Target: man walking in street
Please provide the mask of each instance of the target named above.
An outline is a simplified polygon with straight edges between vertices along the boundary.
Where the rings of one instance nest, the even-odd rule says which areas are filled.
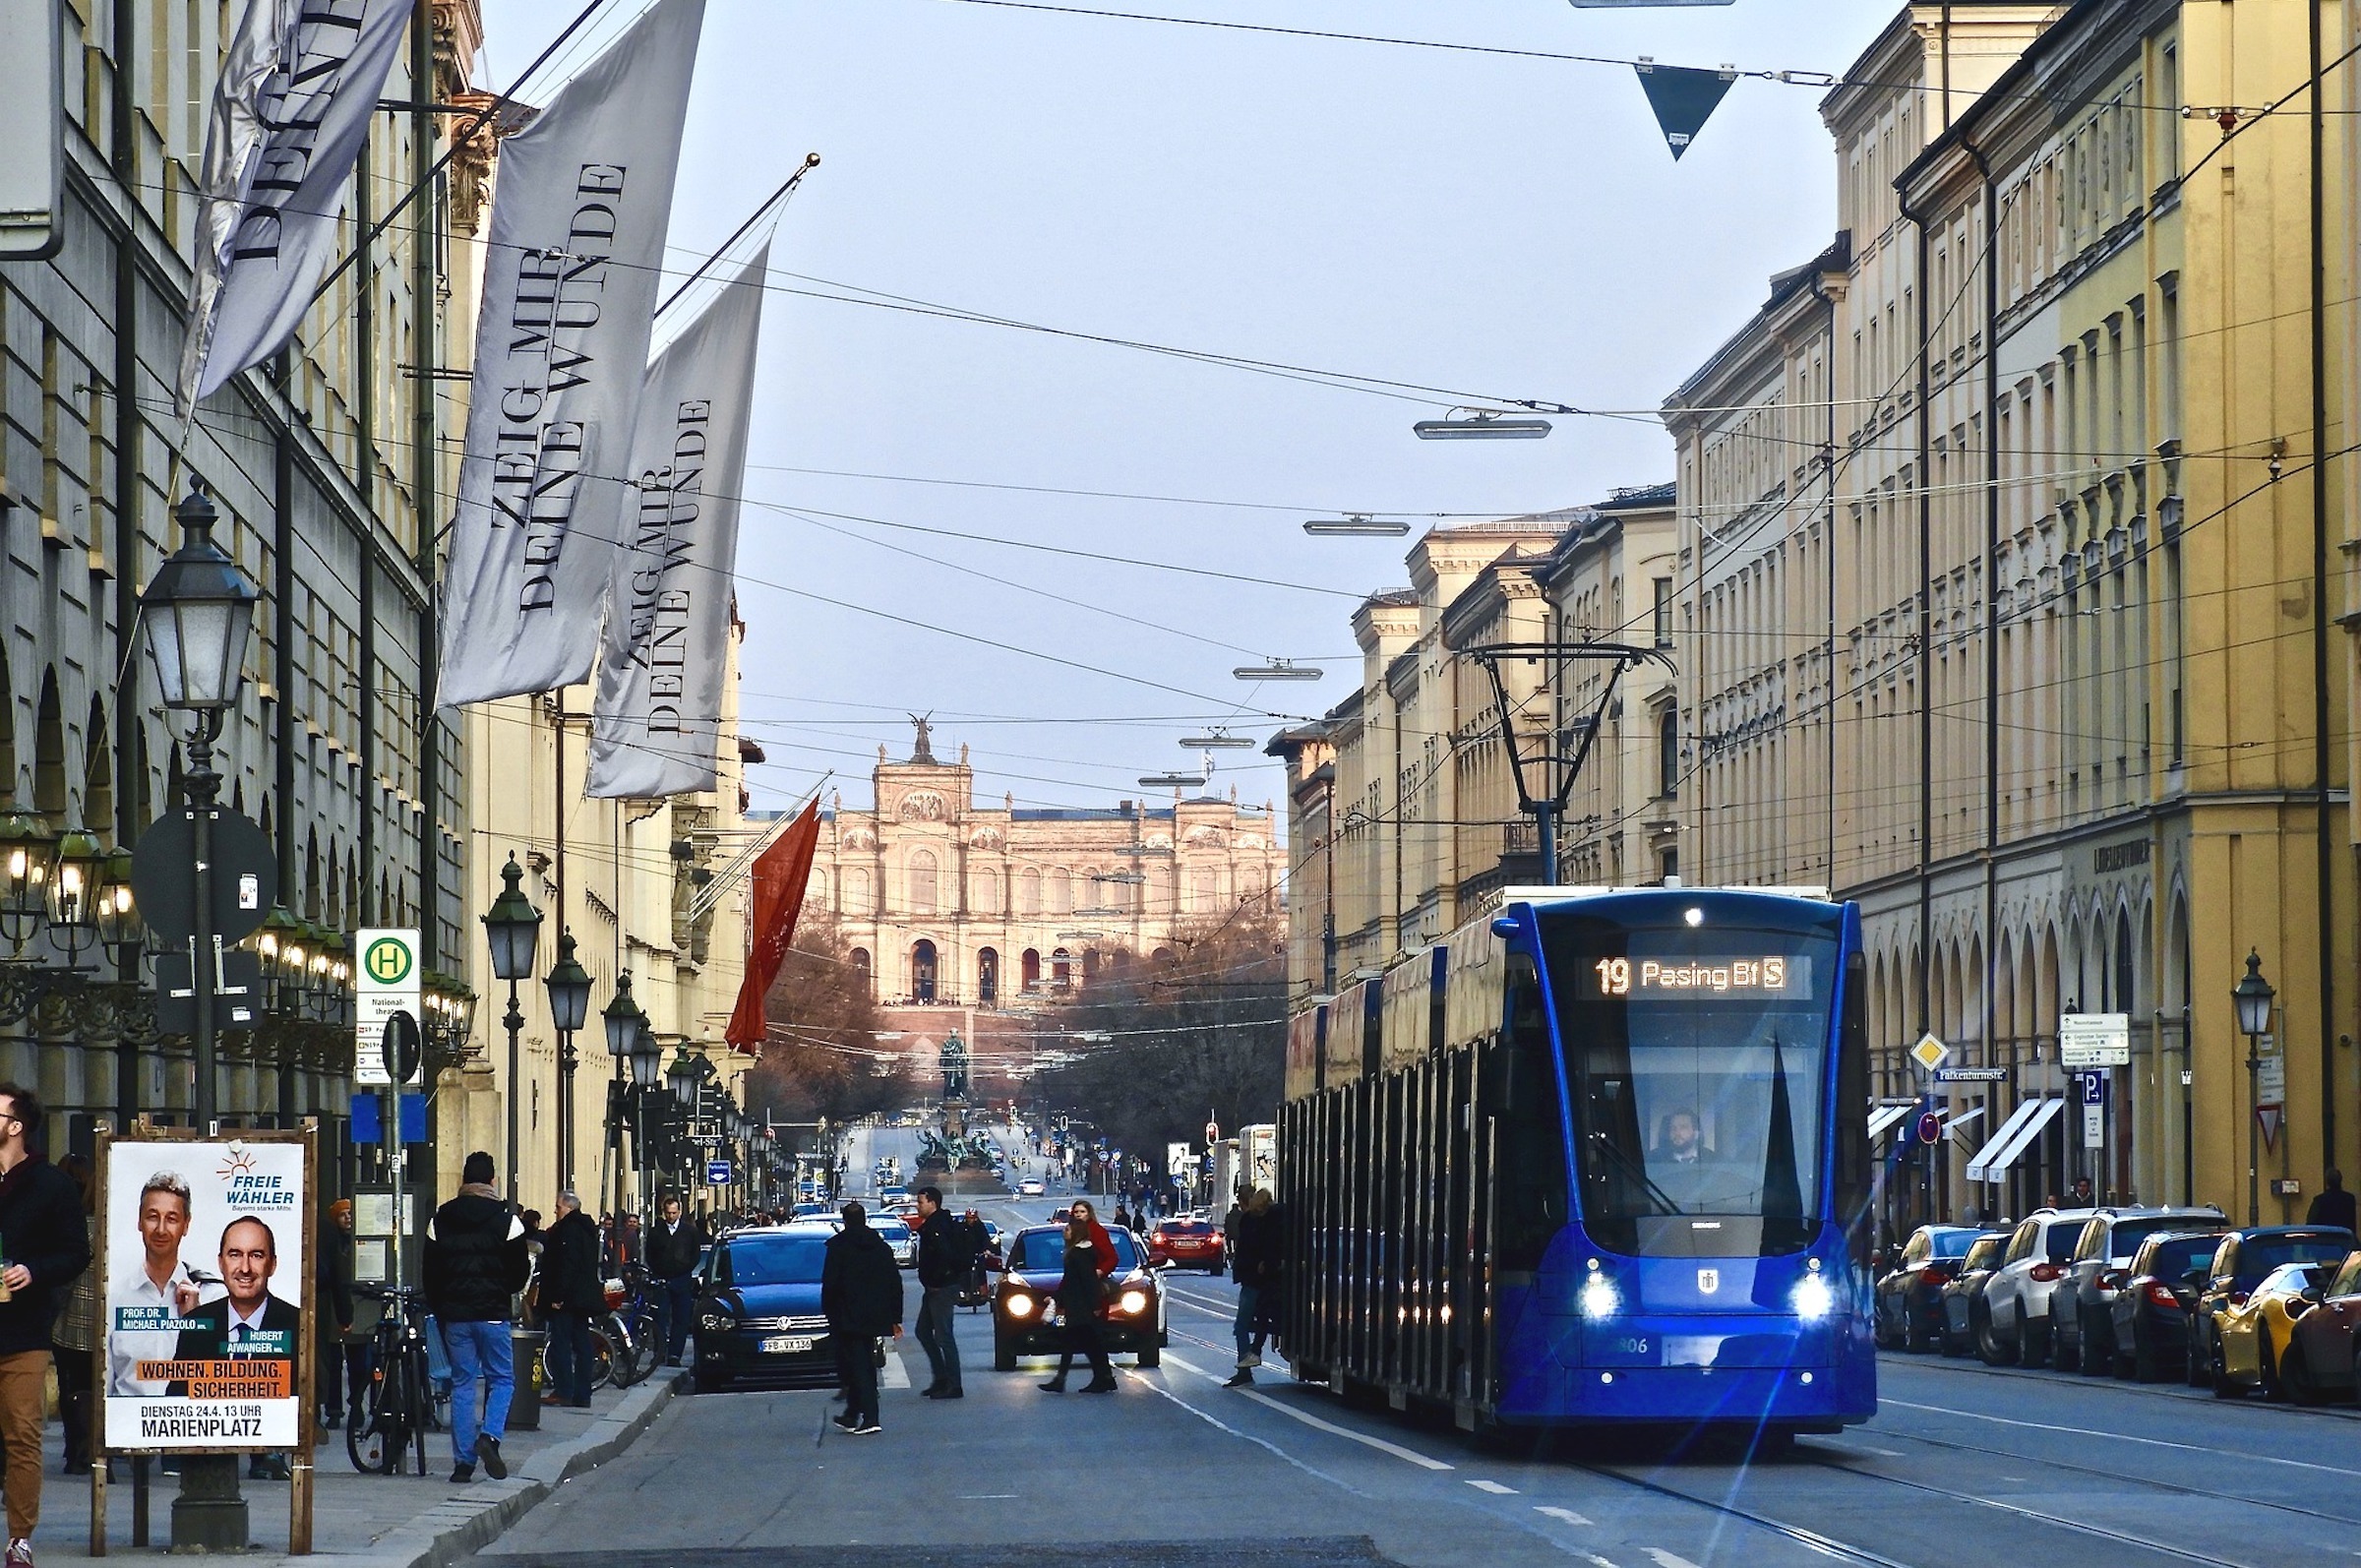
[[[594,1372],[589,1324],[605,1308],[604,1284],[600,1271],[600,1240],[596,1224],[582,1211],[577,1193],[562,1191],[557,1200],[558,1218],[545,1233],[539,1297],[549,1335],[551,1371],[556,1385],[547,1402],[578,1408],[590,1408]]]
[[[972,1272],[974,1261],[967,1227],[942,1208],[940,1190],[931,1185],[921,1188],[917,1196],[920,1219],[917,1239],[917,1269],[922,1295],[917,1336],[928,1357],[933,1376],[923,1396],[938,1399],[963,1399],[962,1370],[953,1328],[960,1290]]]
[[[1261,1364],[1261,1345],[1280,1278],[1279,1223],[1270,1191],[1258,1188],[1246,1195],[1235,1211],[1227,1236],[1234,1278],[1239,1286],[1239,1302],[1234,1326],[1237,1359],[1235,1374],[1224,1386],[1241,1387],[1252,1386],[1251,1368]]]
[[[505,1478],[509,1472],[501,1447],[515,1389],[511,1328],[513,1297],[528,1281],[529,1261],[523,1224],[493,1187],[494,1166],[490,1153],[476,1150],[465,1157],[459,1193],[436,1210],[426,1235],[422,1285],[427,1303],[441,1325],[454,1375],[452,1410],[454,1482],[471,1481],[478,1457],[493,1479]],[[479,1421],[479,1382],[483,1404]]]
[[[877,1357],[879,1336],[900,1337],[904,1318],[904,1299],[900,1270],[885,1239],[868,1226],[864,1205],[849,1201],[842,1207],[843,1229],[825,1243],[821,1285],[821,1301],[846,1397],[847,1410],[833,1419],[839,1428],[857,1436],[880,1431]]]
[[[692,1323],[696,1291],[695,1274],[698,1261],[702,1239],[696,1225],[685,1217],[679,1194],[668,1191],[660,1198],[657,1223],[648,1228],[644,1243],[648,1270],[659,1286],[658,1302],[661,1339],[666,1348],[667,1366],[680,1366]]]
[[[91,1250],[75,1182],[30,1147],[43,1124],[43,1111],[33,1091],[0,1081],[0,1256],[6,1259],[0,1278],[10,1295],[0,1305],[0,1455],[4,1455],[4,1489],[8,1532],[4,1568],[32,1568],[31,1537],[38,1521],[41,1493],[47,1375],[51,1367],[50,1334],[57,1293],[89,1268]]]

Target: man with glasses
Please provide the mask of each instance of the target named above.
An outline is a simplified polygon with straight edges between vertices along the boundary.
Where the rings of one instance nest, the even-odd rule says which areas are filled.
[[[0,1081],[0,1257],[6,1258],[0,1277],[8,1297],[0,1306],[0,1489],[4,1490],[8,1532],[4,1568],[32,1568],[31,1537],[37,1524],[40,1503],[46,1377],[50,1369],[50,1333],[56,1293],[90,1266],[91,1249],[74,1181],[34,1151],[31,1141],[43,1127],[43,1113],[36,1094],[14,1083]]]

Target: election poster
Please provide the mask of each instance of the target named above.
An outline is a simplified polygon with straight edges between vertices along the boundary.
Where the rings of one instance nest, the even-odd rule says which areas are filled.
[[[143,1125],[103,1140],[100,1159],[103,1448],[116,1452],[221,1452],[295,1448],[308,1440],[307,1407],[312,1336],[306,1327],[311,1277],[310,1132],[260,1132],[196,1138]]]

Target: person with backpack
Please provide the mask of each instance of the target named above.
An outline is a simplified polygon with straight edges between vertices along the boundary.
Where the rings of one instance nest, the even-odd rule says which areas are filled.
[[[824,1244],[820,1298],[846,1398],[847,1410],[832,1419],[839,1428],[855,1436],[880,1432],[878,1368],[882,1353],[878,1341],[886,1334],[898,1339],[902,1331],[904,1299],[900,1271],[889,1245],[867,1222],[866,1208],[860,1202],[848,1202],[842,1207],[843,1228]]]
[[[922,1294],[917,1338],[929,1357],[933,1378],[923,1397],[938,1399],[963,1399],[961,1364],[954,1332],[955,1312],[961,1288],[969,1280],[975,1262],[969,1230],[942,1207],[940,1190],[929,1184],[916,1194],[920,1218],[917,1236],[917,1271]]]

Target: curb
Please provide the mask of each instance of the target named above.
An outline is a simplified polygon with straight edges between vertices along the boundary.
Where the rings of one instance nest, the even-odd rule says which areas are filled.
[[[369,1551],[348,1554],[317,1553],[309,1557],[278,1557],[274,1568],[309,1568],[326,1560],[355,1568],[446,1568],[492,1543],[565,1482],[616,1457],[648,1428],[676,1394],[689,1388],[689,1374],[683,1371],[670,1378],[653,1379],[632,1392],[579,1436],[533,1454],[508,1480],[479,1487],[473,1496],[454,1497],[422,1512],[414,1522],[380,1538]]]

